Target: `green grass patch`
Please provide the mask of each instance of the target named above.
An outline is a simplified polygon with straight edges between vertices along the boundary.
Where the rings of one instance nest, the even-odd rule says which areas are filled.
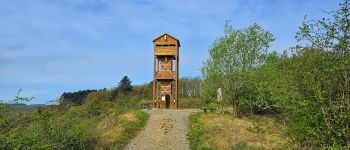
[[[116,138],[114,143],[113,144],[113,149],[123,149],[130,141],[130,140],[134,138],[137,134],[145,125],[150,115],[145,112],[141,111],[136,111],[132,113],[135,116],[136,120],[134,121],[123,120],[119,120],[119,123],[117,123],[117,127],[115,128],[121,128],[122,130],[122,135],[124,136],[119,136],[119,138]]]
[[[201,113],[193,113],[189,118],[189,128],[188,137],[190,141],[190,145],[191,149],[196,150],[214,150],[216,149],[211,147],[205,146],[204,145],[204,136],[205,132],[204,129],[203,124],[200,119],[201,115]]]

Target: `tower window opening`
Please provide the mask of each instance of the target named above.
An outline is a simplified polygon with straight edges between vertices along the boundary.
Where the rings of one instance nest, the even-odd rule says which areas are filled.
[[[161,69],[161,64],[159,59],[155,60],[157,61],[156,64],[156,71],[160,71]]]
[[[171,64],[172,62],[171,66],[173,72],[174,71],[176,70],[176,61],[174,60],[172,60]]]
[[[168,46],[172,47],[176,46],[176,44],[156,44],[156,47],[170,47]]]

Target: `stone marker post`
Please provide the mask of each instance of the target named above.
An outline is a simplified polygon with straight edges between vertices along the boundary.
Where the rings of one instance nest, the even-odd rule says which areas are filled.
[[[222,105],[221,104],[222,108],[222,114],[224,114],[224,103],[222,101],[222,88],[218,88],[217,91],[217,101],[218,105],[220,102]]]

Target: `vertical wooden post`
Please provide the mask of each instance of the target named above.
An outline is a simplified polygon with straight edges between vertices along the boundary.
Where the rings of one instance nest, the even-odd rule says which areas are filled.
[[[178,108],[179,99],[178,94],[178,89],[179,91],[178,84],[179,70],[179,57],[177,54],[176,59],[176,94],[175,92],[176,96],[176,108]]]
[[[154,70],[153,74],[154,72],[153,86],[153,91],[152,100],[154,109],[156,106],[157,108],[155,99],[156,97],[156,92],[155,94],[156,90],[155,91],[156,87],[156,83],[155,79],[156,73],[156,56],[154,56]]]

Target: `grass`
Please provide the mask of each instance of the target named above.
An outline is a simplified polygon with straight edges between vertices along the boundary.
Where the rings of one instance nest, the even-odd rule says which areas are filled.
[[[194,113],[196,114],[192,114],[189,118],[189,129],[188,136],[190,141],[190,145],[192,149],[214,149],[209,147],[208,146],[207,144],[206,147],[203,143],[205,142],[204,138],[205,130],[204,132],[204,127],[201,121],[200,122],[201,114],[199,113]]]
[[[139,131],[143,128],[149,116],[146,112],[133,110],[134,111],[129,111],[126,113],[122,115],[117,116],[113,114],[112,115],[107,117],[99,123],[97,127],[100,133],[101,133],[101,137],[98,142],[96,150],[97,149],[122,149],[129,143],[131,139],[135,137],[138,132]]]
[[[231,115],[205,114],[201,113],[197,113],[190,116],[189,129],[188,137],[191,143],[191,148],[195,150],[205,150],[228,149],[253,150],[260,149],[293,149],[293,146],[290,142],[288,138],[283,135],[283,130],[284,128],[281,124],[277,123],[271,118],[259,116],[236,118]]]

